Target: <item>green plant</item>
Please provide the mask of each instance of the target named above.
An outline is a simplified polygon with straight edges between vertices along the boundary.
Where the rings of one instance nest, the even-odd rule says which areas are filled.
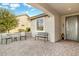
[[[30,32],[31,31],[30,28],[26,28],[26,32]]]
[[[0,8],[0,32],[9,32],[9,30],[14,29],[17,25],[18,24],[16,18],[14,14],[8,10],[3,8]]]
[[[24,32],[26,30],[22,29],[18,29],[18,32]]]

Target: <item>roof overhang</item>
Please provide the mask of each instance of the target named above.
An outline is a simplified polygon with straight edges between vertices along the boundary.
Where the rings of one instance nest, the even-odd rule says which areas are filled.
[[[36,16],[30,17],[28,18],[31,20],[33,20],[39,18],[48,16],[48,15],[44,13]]]
[[[42,10],[46,13],[52,14],[50,13],[55,14],[56,13],[60,15],[66,15],[75,13],[79,13],[79,3],[30,3],[31,5]]]

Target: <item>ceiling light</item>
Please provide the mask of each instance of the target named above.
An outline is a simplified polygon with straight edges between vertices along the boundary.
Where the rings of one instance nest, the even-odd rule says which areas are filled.
[[[71,9],[72,8],[68,8],[69,12]]]

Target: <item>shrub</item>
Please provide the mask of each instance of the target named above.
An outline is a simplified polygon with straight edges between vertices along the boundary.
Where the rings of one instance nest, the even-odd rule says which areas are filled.
[[[31,31],[30,28],[26,28],[26,32],[30,32]]]

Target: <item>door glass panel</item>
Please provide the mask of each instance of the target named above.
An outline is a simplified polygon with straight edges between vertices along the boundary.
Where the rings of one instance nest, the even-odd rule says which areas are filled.
[[[77,40],[77,17],[75,16],[70,17],[66,18],[66,39],[73,40]]]

